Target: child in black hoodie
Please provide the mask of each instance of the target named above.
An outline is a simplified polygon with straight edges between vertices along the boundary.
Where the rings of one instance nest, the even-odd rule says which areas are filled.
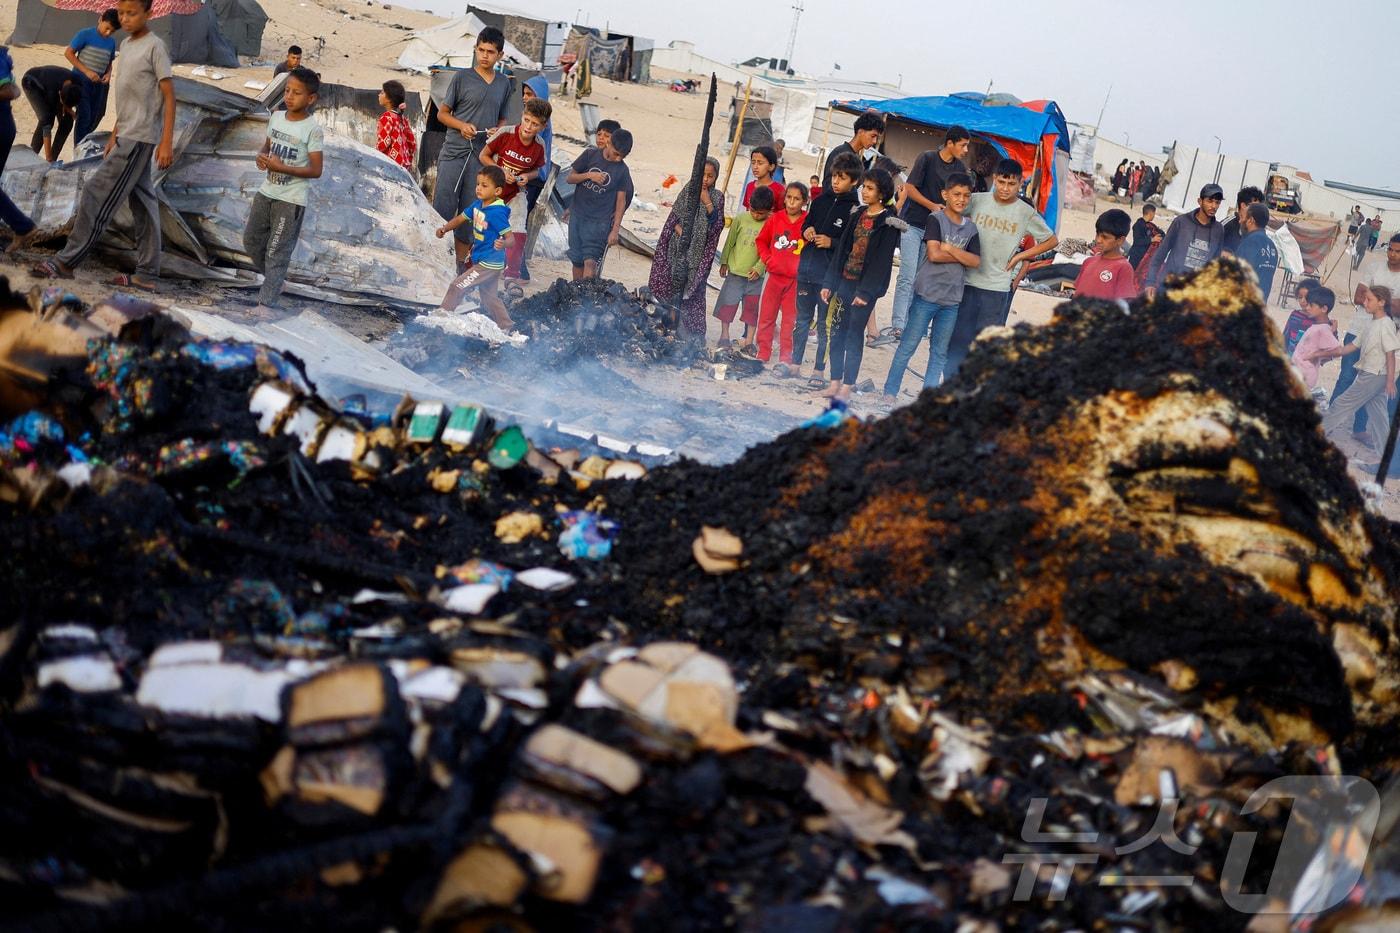
[[[829,336],[826,309],[828,304],[821,299],[821,292],[831,259],[859,202],[856,189],[862,169],[859,159],[850,153],[843,153],[833,160],[830,186],[812,201],[807,215],[808,223],[803,232],[804,245],[800,258],[796,289],[796,314],[792,340],[793,375],[799,375],[810,327],[816,321],[817,341],[813,380],[820,379],[823,387],[827,384],[823,377]]]
[[[886,209],[885,204],[893,194],[894,182],[889,172],[876,168],[866,172],[860,191],[865,210],[851,216],[829,268],[821,293],[822,300],[829,302],[828,316],[831,338],[832,381],[822,396],[847,401],[858,378],[865,343],[864,331],[875,304],[888,289],[895,250],[906,224]]]

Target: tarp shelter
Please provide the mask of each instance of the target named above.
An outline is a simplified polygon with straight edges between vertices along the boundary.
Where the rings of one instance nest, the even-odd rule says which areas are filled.
[[[937,96],[882,100],[869,99],[832,103],[833,108],[856,114],[870,110],[887,116],[884,152],[896,161],[909,166],[921,151],[936,147],[932,138],[953,125],[960,125],[1001,156],[1013,158],[1021,164],[1027,175],[1025,194],[1051,227],[1057,231],[1062,203],[1061,176],[1069,170],[1070,136],[1065,118],[1054,101],[1033,101],[1018,105],[984,105],[980,102],[957,97]]]
[[[468,4],[466,12],[476,16],[487,25],[501,29],[507,41],[519,49],[532,60],[540,63],[547,68],[558,66],[559,56],[571,29],[568,22],[541,20],[523,12],[502,7],[485,8],[474,4]]]
[[[221,32],[214,7],[195,0],[154,0],[150,28],[165,43],[173,62],[212,65],[224,68],[238,68],[239,60],[234,47]],[[9,45],[22,46],[36,44],[67,45],[78,31],[94,25],[98,14],[115,5],[115,0],[19,0],[15,28],[7,41]],[[256,6],[255,0],[244,1]],[[125,37],[119,32],[118,40]]]
[[[218,21],[219,30],[234,48],[238,55],[256,58],[261,56],[263,34],[269,17],[256,0],[209,0]]]
[[[411,33],[406,40],[406,44],[397,61],[398,67],[412,71],[425,73],[436,67],[471,68],[474,64],[474,50],[478,35],[487,25],[473,13],[443,24]],[[503,52],[504,60],[510,64],[537,69],[538,62],[507,40]]]
[[[586,60],[592,76],[606,78],[617,81],[650,82],[651,59],[655,44],[651,39],[610,32],[605,35],[599,30],[575,25],[564,45],[564,51],[576,54],[580,62]]]

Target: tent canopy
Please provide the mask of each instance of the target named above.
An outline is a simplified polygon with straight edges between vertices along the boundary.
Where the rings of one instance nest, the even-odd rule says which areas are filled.
[[[238,54],[220,30],[215,8],[195,0],[155,0],[150,28],[165,44],[173,62],[212,65],[224,68],[239,68]],[[18,0],[15,28],[7,41],[9,45],[23,46],[33,44],[67,45],[78,31],[95,24],[97,14],[114,5],[114,0]],[[255,7],[256,0],[240,0]]]
[[[1040,143],[1047,134],[1057,134],[1056,147],[1070,153],[1070,136],[1064,116],[1054,101],[1036,101],[1018,106],[989,106],[959,97],[929,97],[914,97],[890,100],[860,100],[832,105],[854,113],[872,110],[919,124],[937,127],[963,126],[975,134],[1026,143]],[[1032,106],[1043,106],[1045,110],[1034,110]]]
[[[412,33],[406,38],[406,45],[397,62],[399,67],[410,71],[427,72],[434,66],[469,68],[474,67],[474,48],[479,34],[487,25],[473,13],[447,23]],[[510,42],[506,41],[503,58],[508,63],[537,69],[540,65]]]
[[[1060,190],[1060,174],[1069,170],[1070,137],[1066,120],[1054,101],[1042,100],[1012,105],[997,101],[975,100],[957,96],[936,96],[883,100],[867,99],[845,102],[832,101],[832,107],[857,114],[869,110],[908,124],[943,129],[959,124],[1000,153],[1019,162],[1026,173],[1026,195],[1052,228],[1057,230],[1062,200]],[[1057,159],[1057,152],[1064,152],[1063,158]]]

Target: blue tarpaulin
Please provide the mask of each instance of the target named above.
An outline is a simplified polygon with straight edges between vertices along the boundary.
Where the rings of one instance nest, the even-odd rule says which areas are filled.
[[[912,122],[938,127],[960,125],[977,134],[999,137],[1026,143],[1039,143],[1048,133],[1058,136],[1056,147],[1070,153],[1070,136],[1064,116],[1052,101],[1044,112],[1038,112],[1025,106],[988,106],[962,98],[933,96],[885,100],[861,100],[832,103],[841,109],[857,113],[872,110]]]
[[[1070,153],[1070,136],[1065,118],[1054,101],[1040,100],[1018,104],[988,103],[962,97],[933,96],[885,100],[832,101],[831,107],[853,113],[872,111],[908,123],[938,128],[962,125],[975,137],[989,143],[1002,155],[1019,161],[1027,174],[1026,195],[1053,229],[1057,229],[1061,204],[1056,150]]]

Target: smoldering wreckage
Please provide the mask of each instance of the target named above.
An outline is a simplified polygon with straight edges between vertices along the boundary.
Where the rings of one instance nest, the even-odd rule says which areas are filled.
[[[9,297],[0,324],[4,353],[0,525],[7,547],[0,630],[0,878],[6,926],[67,931],[199,924],[208,929],[733,929],[758,930],[1381,929],[1397,910],[1394,698],[1400,562],[1394,526],[1370,510],[1320,426],[1239,266],[1219,262],[1145,306],[1068,302],[1049,325],[987,335],[954,380],[879,422],[839,419],[789,432],[724,466],[625,457],[565,434],[533,442],[472,404],[405,398],[392,414],[320,397],[296,357],[256,344],[200,340],[155,307]],[[1314,776],[1332,805],[1258,804],[1251,796],[1284,775]],[[1349,794],[1344,773],[1380,790],[1379,803]],[[1254,896],[1271,915],[1236,911],[1241,896]]]

